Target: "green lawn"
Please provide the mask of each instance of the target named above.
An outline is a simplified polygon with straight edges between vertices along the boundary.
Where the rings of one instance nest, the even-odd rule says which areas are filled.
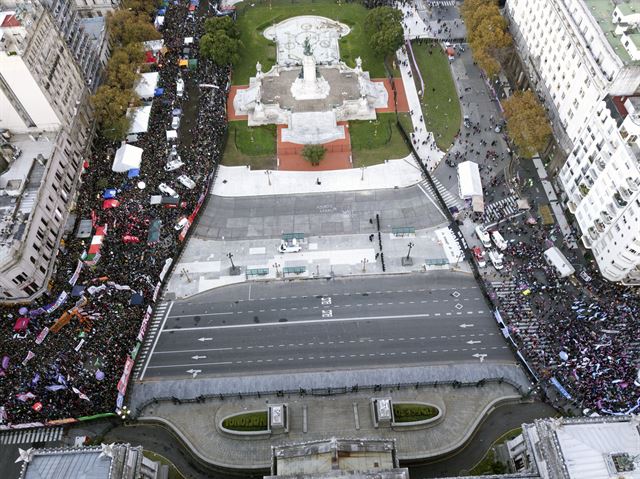
[[[505,433],[494,442],[481,461],[477,464],[469,471],[470,475],[481,475],[501,473],[505,473],[506,471],[504,466],[496,461],[495,446],[506,442],[513,439],[522,433],[522,428],[516,428]]]
[[[355,60],[358,56],[362,57],[364,70],[370,72],[371,79],[386,77],[382,59],[370,46],[363,27],[367,9],[360,4],[352,3],[339,4],[330,0],[301,1],[283,0],[261,0],[250,3],[244,2],[238,5],[238,23],[244,48],[241,52],[241,59],[234,67],[232,82],[235,86],[248,84],[250,76],[254,76],[256,62],[260,60],[264,72],[268,71],[276,61],[275,44],[264,37],[262,33],[269,26],[291,17],[301,15],[317,15],[335,19],[351,27],[351,32],[340,40],[340,49],[341,59],[351,67],[355,67]]]
[[[399,423],[404,422],[413,422],[427,420],[437,416],[439,412],[438,408],[419,404],[402,403],[398,404],[393,404],[393,408],[395,421]]]
[[[349,129],[351,141],[354,168],[373,165],[382,163],[386,160],[404,158],[409,154],[409,150],[396,125],[395,113],[378,113],[376,121],[349,121]]]
[[[276,125],[268,125],[256,127],[249,127],[246,120],[229,121],[229,127],[228,138],[223,158],[222,164],[226,166],[240,166],[249,165],[254,169],[274,169],[276,166]]]
[[[453,80],[448,58],[439,44],[428,45],[412,42],[413,49],[425,86],[424,96],[421,101],[423,114],[428,130],[433,132],[438,146],[442,151],[447,151],[453,142],[455,136],[459,131],[461,123],[461,110],[457,92]],[[420,89],[420,81],[415,73],[414,78],[418,92]]]

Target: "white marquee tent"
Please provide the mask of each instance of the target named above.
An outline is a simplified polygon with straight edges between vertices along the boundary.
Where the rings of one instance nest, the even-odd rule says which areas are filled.
[[[117,172],[126,172],[132,169],[139,169],[141,164],[143,149],[129,144],[123,144],[116,152],[112,167],[112,171]]]
[[[130,127],[128,131],[129,134],[144,133],[148,132],[148,127],[151,109],[151,105],[148,105],[135,108],[129,108],[127,111],[127,117],[132,117],[132,122]]]
[[[159,74],[158,72],[152,72],[148,73],[143,73],[139,79],[135,87],[135,91],[138,96],[142,99],[149,99],[154,97],[155,90],[157,86],[158,82]]]

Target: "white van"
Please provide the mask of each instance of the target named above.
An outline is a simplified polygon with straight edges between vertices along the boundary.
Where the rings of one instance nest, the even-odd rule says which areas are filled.
[[[184,165],[184,163],[182,162],[180,157],[178,156],[177,158],[170,161],[164,166],[164,170],[167,171],[172,171],[177,169]]]
[[[189,222],[188,218],[184,217],[178,221],[174,227],[175,230],[177,231],[181,231],[188,223]]]
[[[502,260],[503,256],[502,254],[494,250],[489,250],[488,253],[489,258],[492,264],[496,270],[500,270],[503,269],[504,265]]]
[[[498,231],[492,231],[491,234],[491,238],[495,244],[497,248],[501,251],[503,251],[507,248],[508,244],[507,243],[502,236]]]
[[[176,93],[178,98],[184,97],[183,96],[184,92],[184,81],[182,78],[178,78],[176,82]]]
[[[164,183],[160,183],[158,187],[159,190],[164,194],[174,197],[178,197],[178,196],[177,192],[166,184]]]
[[[180,175],[177,179],[177,181],[181,183],[184,186],[189,189],[193,189],[196,185],[194,181],[187,176],[185,175]]]
[[[179,128],[180,124],[180,116],[173,116],[172,118],[171,127],[173,130],[177,130]]]
[[[474,229],[478,238],[482,243],[485,248],[489,248],[492,246],[489,234],[486,231],[483,226],[479,225]]]

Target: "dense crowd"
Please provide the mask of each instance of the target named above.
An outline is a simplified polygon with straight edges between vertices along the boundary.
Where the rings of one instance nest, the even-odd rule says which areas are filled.
[[[90,239],[78,239],[72,233],[61,248],[50,292],[30,307],[12,307],[1,310],[2,328],[0,335],[0,424],[39,423],[62,418],[75,418],[116,409],[117,382],[122,374],[127,356],[134,356],[137,349],[140,329],[145,314],[156,299],[161,273],[166,272],[167,261],[178,253],[184,234],[174,227],[180,219],[191,216],[205,197],[221,153],[226,126],[226,95],[229,83],[229,71],[201,58],[194,70],[178,66],[186,37],[195,37],[188,54],[190,58],[197,58],[198,40],[203,31],[204,17],[189,14],[187,0],[179,0],[168,5],[162,32],[167,49],[153,69],[159,71],[159,86],[164,92],[153,100],[148,131],[134,145],[144,149],[139,177],[129,178],[127,173],[116,173],[111,170],[114,153],[120,145],[97,139],[83,177],[76,213],[78,220],[92,218],[94,235],[98,227],[106,226],[106,233],[98,256],[89,261],[87,255]],[[175,147],[184,165],[174,171],[164,171],[173,146],[166,138],[175,108],[185,112]],[[159,183],[166,183],[180,195],[177,205],[150,204],[150,196],[160,194]],[[116,189],[117,207],[103,209],[103,195],[106,188]],[[150,225],[162,221],[159,237],[150,242],[147,237]],[[197,184],[193,189],[188,189],[175,180],[185,174]],[[71,310],[70,320],[56,332],[53,324]],[[176,82],[179,77],[186,82],[185,94],[180,98],[176,93]],[[29,324],[14,332],[14,324],[20,318]],[[139,242],[124,242],[125,236],[138,238]]]
[[[553,229],[525,224],[509,228],[516,239],[506,250],[506,266],[500,275],[513,281],[515,287],[510,294],[495,297],[512,335],[542,379],[552,381],[578,405],[582,408],[605,413],[623,413],[636,410],[640,396],[640,389],[636,384],[640,359],[638,320],[640,316],[640,299],[635,291],[600,279],[597,271],[568,278],[560,278],[555,269],[546,263],[543,256],[544,250],[553,245]]]

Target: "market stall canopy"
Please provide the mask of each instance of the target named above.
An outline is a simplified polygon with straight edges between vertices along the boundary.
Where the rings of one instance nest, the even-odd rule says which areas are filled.
[[[148,132],[148,126],[150,117],[151,109],[151,105],[147,105],[139,107],[127,109],[127,117],[132,118],[131,125],[128,131],[129,134],[144,133]]]
[[[473,197],[472,195],[472,208],[475,213],[484,213],[484,209],[485,210],[483,197],[481,196],[474,195]]]
[[[117,191],[116,189],[112,188],[108,188],[104,190],[103,197],[105,199],[111,199],[116,197]]]
[[[151,40],[143,42],[143,49],[146,51],[150,51],[154,53],[161,51],[164,45],[164,40],[162,39],[158,39],[160,40]]]
[[[167,130],[166,132],[166,136],[167,140],[177,139],[178,135],[176,130]]]
[[[91,219],[82,219],[78,227],[76,234],[76,238],[87,238],[91,236],[92,231],[93,227]]]
[[[139,78],[135,87],[135,93],[142,99],[146,99],[154,97],[154,92],[157,86],[159,77],[159,72],[150,72],[148,73],[143,73],[140,78]]]
[[[30,321],[30,318],[26,317],[21,317],[16,320],[13,329],[16,332],[27,330],[26,329]]]
[[[140,169],[139,168],[135,168],[128,171],[128,175],[127,173],[128,178],[133,178],[138,177],[140,173]]]
[[[483,190],[479,171],[478,164],[471,161],[466,161],[458,164],[457,173],[458,171],[458,181],[459,195],[461,199],[469,199],[475,196],[483,196]]]
[[[127,172],[131,169],[140,168],[143,149],[129,144],[125,144],[116,151],[112,167],[112,171],[122,173]]]

